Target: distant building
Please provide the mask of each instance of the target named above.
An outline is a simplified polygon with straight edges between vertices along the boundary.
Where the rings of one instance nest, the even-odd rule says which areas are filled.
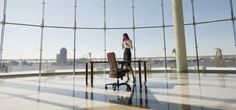
[[[65,48],[61,48],[60,51],[59,55],[58,53],[56,57],[56,62],[59,64],[66,64],[67,62],[67,49]]]
[[[60,59],[62,64],[68,63],[67,62],[67,49],[66,48],[62,48],[61,50],[60,48]]]
[[[216,48],[216,57],[215,55],[216,65],[218,67],[224,67],[223,60],[222,50],[220,48]]]
[[[57,54],[56,57],[56,63],[59,64],[60,64],[61,60],[60,59],[60,54]]]

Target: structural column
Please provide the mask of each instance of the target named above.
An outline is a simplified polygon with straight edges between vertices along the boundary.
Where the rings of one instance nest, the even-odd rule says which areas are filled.
[[[187,72],[188,70],[187,66],[186,47],[185,39],[184,22],[183,15],[182,0],[172,0],[172,4],[173,18],[174,30],[174,34],[176,42],[176,62],[177,72]]]
[[[4,0],[4,4],[3,8],[4,6],[3,11],[3,16],[2,27],[1,34],[0,38],[1,36],[0,41],[1,39],[0,44],[0,65],[4,62],[2,61],[3,59],[2,60],[3,56],[3,50],[4,36],[5,30],[6,18],[6,14],[7,0]]]

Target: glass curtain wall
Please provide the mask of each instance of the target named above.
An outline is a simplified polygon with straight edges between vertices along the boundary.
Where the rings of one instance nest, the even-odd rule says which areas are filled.
[[[192,1],[192,11],[193,11],[195,15],[193,16],[196,24],[195,27],[196,37],[196,41],[198,45],[195,47],[198,47],[199,63],[200,69],[206,70],[226,69],[221,67],[227,67],[227,69],[235,69],[235,63],[234,65],[235,59],[235,41],[234,36],[235,38],[234,32],[235,30],[233,29],[231,17],[231,12],[235,10],[231,10],[230,5],[230,0],[227,1],[217,0],[213,2],[211,1],[200,0],[196,1]],[[208,7],[207,9],[201,7]],[[222,9],[217,11],[216,12],[217,9]],[[236,1],[231,1],[234,2]],[[233,7],[233,2],[232,5]]]
[[[41,71],[46,72],[69,72],[73,71],[73,65],[75,62],[75,69],[83,71],[85,63],[91,60],[106,60],[106,53],[112,51],[116,53],[120,61],[123,56],[123,51],[121,47],[122,33],[128,33],[134,44],[133,55],[133,59],[143,59],[147,60],[149,69],[166,70],[175,70],[175,41],[173,29],[172,5],[171,0],[150,0],[146,1],[126,0],[59,0],[39,0],[35,1],[29,0],[23,0],[19,1],[11,0],[0,0],[0,8],[1,36],[3,40],[3,56],[2,63],[9,68],[9,72],[24,72],[28,71],[33,72],[38,72],[40,61],[42,65]],[[191,70],[209,70],[224,69],[235,70],[235,50],[236,36],[235,31],[236,0],[214,0],[214,2],[210,0],[183,0],[183,4],[186,42],[188,62],[188,68]],[[63,59],[60,53],[61,48],[66,48],[66,61],[62,62]],[[105,65],[94,65],[97,70],[104,70]],[[6,1],[6,22],[4,26],[4,8]],[[39,58],[42,51],[42,59]]]

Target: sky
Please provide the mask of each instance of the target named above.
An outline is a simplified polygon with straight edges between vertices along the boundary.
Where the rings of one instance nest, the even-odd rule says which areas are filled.
[[[111,29],[103,30],[105,24],[107,28],[130,28],[133,26],[132,9],[132,0],[106,0],[106,16],[104,21],[104,0],[77,0],[77,9],[76,15],[77,27],[82,28],[101,28],[99,29],[78,29],[76,33],[76,58],[88,58],[90,52],[93,58],[103,58],[106,54],[106,52],[114,51],[118,57],[122,57],[123,53],[121,46],[122,33],[128,33],[136,48],[132,53],[136,53],[136,57],[164,57],[164,52],[163,33],[162,28],[155,28],[135,29],[135,32],[131,29]],[[3,54],[3,59],[39,59],[41,28],[38,27],[22,26],[7,24],[5,28]],[[225,21],[225,22],[202,24],[196,25],[197,35],[197,39],[199,55],[215,55],[215,48],[221,48],[224,55],[235,55],[236,49],[234,36],[233,34],[232,21]],[[42,0],[7,0],[7,6],[6,21],[10,23],[19,23],[40,25],[42,21]],[[68,57],[73,58],[74,43],[74,33],[73,29],[49,28],[44,28],[43,45],[43,59],[55,59],[61,48],[65,47],[68,51]],[[47,26],[74,27],[74,0],[45,0],[45,25]],[[134,27],[162,26],[161,0],[134,0]],[[194,0],[194,3],[196,22],[202,22],[214,20],[227,19],[231,18],[229,0]],[[195,44],[193,26],[189,25],[185,25],[185,36],[188,56],[195,56]],[[175,48],[175,40],[172,27],[168,27],[165,32],[166,38],[166,48],[167,56],[175,56],[171,53],[173,48]],[[172,25],[172,8],[171,0],[164,0],[164,9],[165,25]],[[192,19],[191,0],[183,0],[184,20],[185,23],[192,23]],[[0,0],[0,22],[3,18],[3,4],[4,0]],[[234,5],[234,15],[236,15],[236,5]],[[236,0],[233,0],[233,4],[236,4]],[[2,30],[2,24],[0,28]]]

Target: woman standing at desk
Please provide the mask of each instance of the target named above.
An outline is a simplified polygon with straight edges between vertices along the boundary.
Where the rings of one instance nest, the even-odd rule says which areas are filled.
[[[135,79],[133,70],[131,66],[131,49],[133,48],[132,43],[132,42],[129,37],[127,33],[125,33],[123,34],[122,49],[124,49],[124,54],[123,55],[124,61],[128,61],[127,65],[126,63],[125,65],[128,70],[129,68],[129,72],[127,74],[127,81],[125,82],[128,82],[130,80],[129,75],[130,71],[132,74],[133,78],[133,82],[135,82]]]

